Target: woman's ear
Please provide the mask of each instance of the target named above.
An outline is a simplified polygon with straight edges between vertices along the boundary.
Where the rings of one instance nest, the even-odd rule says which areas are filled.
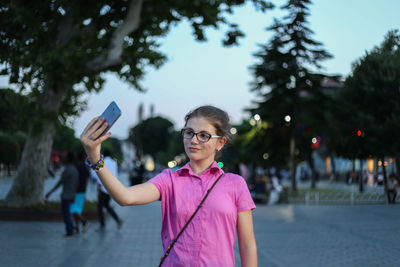
[[[225,137],[223,137],[219,139],[218,145],[216,151],[217,149],[217,153],[218,152],[223,148],[227,141],[227,138]]]

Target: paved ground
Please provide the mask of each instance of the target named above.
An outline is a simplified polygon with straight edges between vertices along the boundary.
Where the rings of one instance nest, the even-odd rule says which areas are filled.
[[[367,266],[400,266],[400,205],[328,206],[312,206],[294,205],[266,206],[258,205],[254,213],[255,232],[258,246],[259,266]],[[161,218],[160,202],[144,206],[130,207],[115,207],[125,222],[123,228],[118,230],[114,221],[108,219],[106,232],[96,232],[97,223],[93,223],[87,232],[67,241],[61,237],[64,231],[63,222],[12,222],[0,221],[0,266],[86,266],[90,267],[117,266],[157,266],[162,251],[160,238]],[[240,266],[237,248],[236,255],[237,266]]]

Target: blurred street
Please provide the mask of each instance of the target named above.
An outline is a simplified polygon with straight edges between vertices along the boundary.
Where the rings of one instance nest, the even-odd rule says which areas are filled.
[[[400,205],[346,205],[334,206],[278,205],[274,206],[258,205],[253,217],[258,248],[259,266],[399,266],[400,236]],[[1,266],[97,266],[157,266],[162,251],[160,235],[161,221],[161,211],[160,202],[144,206],[122,207],[113,204],[125,222],[119,231],[114,221],[108,220],[106,232],[97,232],[98,224],[93,222],[86,233],[81,234],[70,240],[63,239],[64,227],[63,222],[14,222],[0,221]],[[88,192],[89,199],[95,197],[94,185],[90,185]],[[236,266],[240,266],[240,257],[236,246]],[[49,179],[46,183],[46,188],[51,185],[57,179]],[[6,188],[2,179],[1,192]],[[3,199],[6,193],[2,192]],[[59,197],[55,192],[54,197]]]

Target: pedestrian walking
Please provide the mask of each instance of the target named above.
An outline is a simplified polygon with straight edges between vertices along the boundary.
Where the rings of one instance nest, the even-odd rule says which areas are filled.
[[[389,174],[389,178],[385,187],[385,190],[387,194],[388,202],[390,204],[395,204],[396,196],[397,198],[397,193],[399,186],[398,182],[394,173]]]
[[[130,181],[132,186],[135,185],[140,184],[143,182],[145,173],[146,172],[144,163],[142,159],[136,161],[135,166],[132,173],[130,177]]]
[[[62,185],[61,202],[61,213],[62,213],[65,225],[66,233],[64,236],[65,238],[69,238],[73,236],[73,232],[74,226],[71,217],[70,210],[70,206],[74,201],[75,196],[79,180],[79,174],[74,164],[75,162],[74,154],[69,152],[66,157],[66,165],[61,175],[60,179],[57,183],[45,196],[46,200],[50,197],[51,194],[55,191]]]
[[[165,170],[147,182],[142,184],[129,187],[123,186],[112,173],[100,153],[101,143],[111,136],[110,132],[100,137],[107,126],[103,119],[94,118],[86,127],[80,137],[89,159],[89,165],[95,169],[103,184],[114,198],[116,202],[123,206],[130,205],[139,205],[161,200],[162,212],[162,223],[161,236],[164,252],[160,265],[165,266],[235,266],[234,253],[234,245],[237,233],[242,266],[257,266],[257,252],[253,229],[252,212],[255,206],[245,181],[241,176],[230,173],[224,173],[215,160],[216,154],[220,152],[229,138],[230,127],[228,113],[212,106],[202,106],[188,113],[185,117],[185,125],[181,132],[184,146],[189,162],[177,171],[173,172],[169,169]]]
[[[70,209],[70,213],[71,213],[75,223],[74,232],[79,234],[80,230],[80,224],[82,224],[82,230],[85,231],[89,225],[89,223],[85,217],[82,214],[83,209],[85,201],[86,190],[90,173],[88,167],[84,164],[85,158],[84,152],[77,152],[77,160],[75,166],[78,171],[79,176],[79,180],[76,195],[75,193],[75,198],[73,203],[71,203]]]
[[[102,182],[99,177],[93,169],[92,172],[92,176],[97,180],[98,188],[98,195],[97,212],[100,224],[100,230],[105,230],[105,226],[104,209],[108,210],[107,211],[116,222],[119,229],[123,226],[123,222],[112,207],[110,205],[110,196],[106,188],[104,187]],[[104,152],[104,162],[103,164],[107,166],[108,171],[113,175],[111,176],[117,177],[118,173],[118,167],[117,163],[111,156],[111,151],[107,149]]]

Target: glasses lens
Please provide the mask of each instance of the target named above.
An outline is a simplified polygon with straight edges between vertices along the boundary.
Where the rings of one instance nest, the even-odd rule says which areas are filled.
[[[203,142],[207,142],[211,137],[211,135],[204,132],[201,132],[197,134],[197,136],[199,140],[199,141]]]
[[[187,129],[183,129],[182,132],[182,136],[186,139],[191,139],[193,137],[194,133],[192,130]]]

